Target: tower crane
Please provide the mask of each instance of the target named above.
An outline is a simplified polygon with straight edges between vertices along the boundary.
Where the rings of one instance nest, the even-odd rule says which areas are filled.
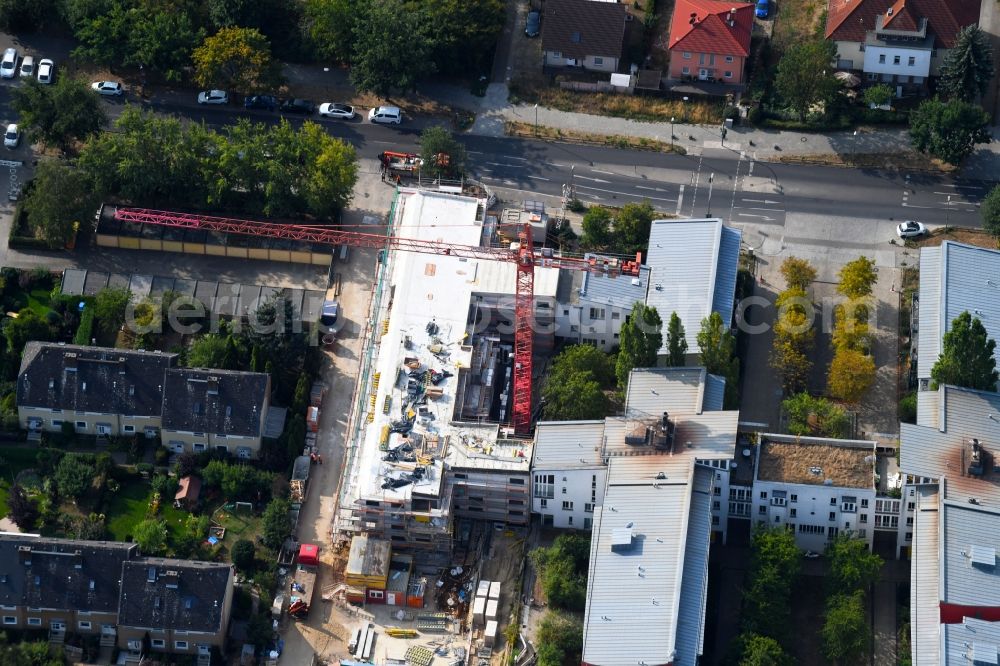
[[[611,277],[622,275],[639,276],[640,256],[633,260],[584,258],[558,256],[551,247],[534,247],[531,225],[525,224],[518,231],[518,241],[506,247],[488,247],[453,244],[437,240],[426,240],[345,230],[333,227],[318,227],[237,219],[139,208],[118,207],[113,215],[117,221],[194,230],[203,230],[268,238],[277,238],[324,244],[411,252],[515,263],[516,269],[514,355],[512,422],[517,435],[528,435],[531,427],[532,391],[534,272],[536,267],[584,271]]]

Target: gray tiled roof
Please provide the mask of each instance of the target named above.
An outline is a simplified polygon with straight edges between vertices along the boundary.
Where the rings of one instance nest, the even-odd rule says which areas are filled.
[[[19,406],[141,416],[158,415],[160,410],[164,369],[174,365],[177,358],[176,354],[33,342],[29,342],[25,348],[17,383],[17,402]]]
[[[4,534],[0,534],[0,600],[0,605],[38,607],[108,613],[117,612],[120,587],[119,581],[124,560],[138,556],[137,545],[131,543],[66,540]]]
[[[125,626],[214,633],[221,629],[224,602],[233,574],[232,566],[224,564],[159,558],[143,558],[125,563],[122,569],[122,590],[119,611],[119,624]]]
[[[563,57],[581,59],[590,56],[621,58],[626,18],[625,5],[615,2],[601,2],[590,0],[547,0],[542,21],[542,38],[543,50],[559,52]]]
[[[255,437],[261,436],[261,418],[269,388],[268,374],[212,369],[188,369],[177,368],[166,371],[162,403],[162,428],[170,430],[211,433]]]

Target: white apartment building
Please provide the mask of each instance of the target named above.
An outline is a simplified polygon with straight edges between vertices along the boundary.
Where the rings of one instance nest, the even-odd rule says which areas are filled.
[[[604,432],[604,420],[590,421],[544,422],[537,425],[535,436],[535,447],[532,465],[532,512],[539,515],[543,526],[591,530],[595,506],[602,505],[607,475],[607,466],[602,455]]]
[[[568,342],[592,344],[605,351],[610,351],[619,344],[621,326],[637,302],[645,302],[649,282],[650,268],[642,265],[639,277],[626,276],[610,276],[580,271],[563,271],[560,279],[556,309],[556,336]],[[588,259],[598,255],[587,254]]]

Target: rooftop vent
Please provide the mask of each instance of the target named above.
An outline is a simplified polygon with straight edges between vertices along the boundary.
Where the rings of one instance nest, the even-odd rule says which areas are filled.
[[[969,556],[972,564],[991,567],[995,566],[996,558],[996,549],[991,547],[973,545],[969,551]]]
[[[219,395],[219,376],[209,376],[207,384],[207,395]]]
[[[969,440],[970,454],[970,458],[967,473],[974,476],[981,476],[983,473],[983,451],[978,439],[974,438]]]
[[[974,664],[998,664],[998,649],[997,645],[977,642],[973,642],[970,656]]]
[[[891,7],[890,6],[887,10],[887,16],[892,16],[893,14],[893,8]]]
[[[672,448],[675,432],[675,423],[669,417],[668,412],[663,412],[661,417],[654,431],[651,436],[651,442],[654,448],[661,450],[667,450]]]
[[[147,572],[147,582],[152,583],[156,581],[156,567],[148,567]]]
[[[633,548],[633,530],[630,528],[621,528],[612,530],[611,547],[612,553],[624,553],[631,552]]]
[[[820,476],[822,473],[822,468],[817,466],[811,466],[809,469],[809,473],[812,475],[816,476]]]
[[[91,579],[88,586],[89,588],[89,590],[93,591],[95,588],[95,580]]]

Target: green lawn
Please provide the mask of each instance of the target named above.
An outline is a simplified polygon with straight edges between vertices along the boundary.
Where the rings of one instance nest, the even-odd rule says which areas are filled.
[[[7,501],[12,480],[23,470],[34,467],[36,463],[37,448],[32,446],[12,447],[0,447],[0,488],[0,516],[6,516],[8,512]]]
[[[213,524],[218,524],[226,529],[224,543],[228,549],[239,539],[246,539],[256,543],[256,538],[260,533],[260,516],[254,515],[248,510],[242,509],[237,511],[228,509],[229,503],[222,505],[211,514]]]
[[[50,301],[51,289],[38,288],[27,292],[20,290],[14,291],[11,295],[11,303],[13,311],[20,311],[27,308],[42,316],[50,309],[49,305]]]
[[[106,513],[108,520],[108,529],[114,540],[123,541],[129,540],[136,525],[146,519],[152,492],[149,483],[136,474],[122,480],[120,489],[112,495],[107,505]],[[175,509],[172,504],[172,498],[166,498],[161,501],[158,517],[167,527],[171,537],[176,537],[181,533],[184,521],[188,515],[186,511]]]

